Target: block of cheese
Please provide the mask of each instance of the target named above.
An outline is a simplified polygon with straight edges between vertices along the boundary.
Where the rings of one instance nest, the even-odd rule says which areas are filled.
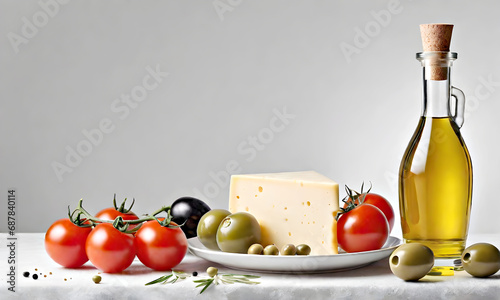
[[[243,211],[248,212],[255,216],[262,228],[262,245],[275,244],[280,250],[284,244],[308,244],[311,248],[311,255],[329,255],[338,253],[338,247],[336,235],[336,222],[334,218],[336,212],[339,208],[339,188],[338,183],[314,171],[236,175],[231,176],[229,207],[231,213]]]

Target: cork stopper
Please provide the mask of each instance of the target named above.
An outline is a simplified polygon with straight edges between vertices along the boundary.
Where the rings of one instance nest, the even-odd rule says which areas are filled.
[[[449,52],[453,27],[453,24],[421,24],[420,27],[423,49],[424,52],[433,52],[437,51],[444,52]],[[448,66],[443,66],[443,63],[438,60],[434,61],[431,61],[426,71],[426,78],[432,80],[446,80],[448,77]]]
[[[420,27],[423,49],[424,52],[431,51],[450,51],[450,47],[453,25],[451,24],[421,24]]]

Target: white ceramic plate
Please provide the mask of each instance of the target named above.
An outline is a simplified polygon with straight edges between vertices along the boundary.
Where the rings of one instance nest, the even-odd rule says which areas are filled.
[[[335,272],[358,268],[365,266],[390,256],[394,249],[401,244],[401,240],[395,237],[390,236],[382,249],[371,251],[352,253],[339,252],[337,255],[320,255],[298,256],[270,256],[241,254],[210,250],[203,246],[201,242],[196,237],[188,239],[189,249],[192,254],[207,260],[218,263],[230,268],[263,272],[282,273],[312,273]]]

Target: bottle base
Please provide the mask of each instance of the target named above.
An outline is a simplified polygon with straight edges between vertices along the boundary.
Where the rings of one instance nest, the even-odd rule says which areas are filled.
[[[427,275],[432,276],[454,276],[455,272],[459,271],[463,271],[463,267],[460,259],[447,258],[436,258],[435,261],[434,266],[431,270]]]
[[[460,260],[462,254],[465,248],[465,239],[445,240],[418,239],[408,239],[404,238],[405,243],[419,243],[424,245],[430,248],[433,252],[435,258],[438,259],[450,260],[458,259]]]
[[[433,276],[454,276],[455,272],[464,270],[461,261],[461,255],[465,248],[465,240],[426,240],[404,239],[405,243],[419,243],[429,247],[433,251],[435,259],[434,265],[430,272],[426,275]]]

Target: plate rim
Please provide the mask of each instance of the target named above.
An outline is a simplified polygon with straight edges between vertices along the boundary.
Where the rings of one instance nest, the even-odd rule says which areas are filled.
[[[256,255],[252,255],[252,257],[271,258],[280,259],[287,258],[285,259],[314,258],[327,258],[334,257],[351,256],[355,256],[371,254],[375,254],[387,251],[391,249],[394,249],[402,244],[402,240],[400,238],[393,236],[389,236],[386,242],[382,248],[375,250],[356,252],[349,253],[347,252],[339,252],[338,254],[322,255],[298,255],[292,256],[280,255],[272,256]],[[235,253],[212,250],[205,247],[203,248],[196,247],[192,245],[193,240],[199,241],[197,237],[193,237],[188,239],[188,247],[189,249],[193,248],[198,251],[206,252],[208,254],[214,253],[218,254],[225,255],[245,256],[250,254],[242,253]],[[383,247],[389,243],[391,244],[386,247]]]

